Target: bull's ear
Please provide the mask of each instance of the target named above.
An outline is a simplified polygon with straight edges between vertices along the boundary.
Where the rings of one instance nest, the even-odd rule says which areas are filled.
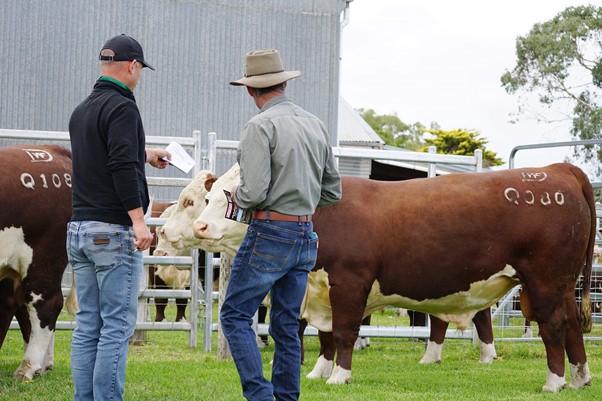
[[[205,189],[209,192],[211,189],[213,184],[218,178],[218,177],[212,174],[209,176],[208,176],[205,182]]]

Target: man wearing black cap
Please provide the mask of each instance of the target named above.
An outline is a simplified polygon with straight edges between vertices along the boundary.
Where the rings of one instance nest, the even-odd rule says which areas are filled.
[[[143,218],[150,202],[145,173],[145,161],[158,168],[165,168],[168,163],[161,158],[171,157],[165,149],[145,148],[145,135],[140,114],[132,91],[137,86],[143,67],[153,68],[145,61],[142,48],[136,40],[126,35],[119,35],[108,40],[100,51],[101,75],[91,93],[73,112],[69,124],[73,160],[72,185],[72,217],[68,227],[67,252],[74,275],[79,308],[72,340],[71,365],[75,389],[74,400],[123,400],[128,341],[134,331],[137,313],[137,297],[143,268],[142,251],[148,249],[153,237]]]

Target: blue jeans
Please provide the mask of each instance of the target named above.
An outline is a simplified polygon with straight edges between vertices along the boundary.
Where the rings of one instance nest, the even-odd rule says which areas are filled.
[[[246,235],[235,257],[225,299],[220,312],[221,326],[226,337],[241,380],[243,394],[248,401],[287,401],[298,400],[300,393],[300,374],[301,360],[300,341],[298,336],[300,307],[306,290],[308,274],[315,265],[317,253],[317,236],[313,231],[313,223],[303,223],[257,220],[252,220]],[[275,345],[271,382],[264,377],[262,369],[262,360],[252,327],[254,314],[270,290],[271,301],[269,333],[273,337]]]
[[[90,221],[76,221],[68,223],[67,238],[67,253],[74,274],[79,310],[76,314],[76,327],[73,333],[71,348],[71,368],[75,389],[74,401],[119,400],[123,399],[128,341],[134,332],[137,315],[137,300],[143,266],[142,253],[135,251],[133,227]]]

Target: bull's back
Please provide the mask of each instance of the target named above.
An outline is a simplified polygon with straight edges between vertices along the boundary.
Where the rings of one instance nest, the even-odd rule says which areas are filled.
[[[509,265],[516,269],[520,279],[529,274],[532,263],[546,259],[544,252],[554,257],[553,263],[559,266],[578,266],[585,257],[592,227],[592,211],[579,176],[581,171],[570,164],[557,164],[541,168],[533,168],[473,174],[453,174],[439,177],[396,182],[381,182],[353,177],[343,177],[343,199],[333,206],[318,210],[314,222],[320,241],[317,267],[324,266],[329,270],[344,269],[366,280],[377,279],[384,294],[402,291],[414,299],[442,296],[467,289],[468,283],[486,279]],[[557,274],[573,274],[567,267]]]
[[[66,225],[70,218],[71,212],[71,154],[69,150],[60,146],[46,145],[21,145],[0,148],[0,157],[3,167],[0,176],[0,207],[0,229],[7,227],[24,227],[26,242],[37,241],[43,241],[43,236],[56,235],[65,238]]]

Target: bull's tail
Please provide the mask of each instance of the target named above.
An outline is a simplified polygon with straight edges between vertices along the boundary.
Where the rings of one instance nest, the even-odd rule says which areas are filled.
[[[597,219],[593,188],[588,178],[582,170],[575,167],[573,172],[580,183],[586,200],[590,210],[590,218],[591,224],[586,255],[585,265],[582,272],[583,280],[583,286],[581,294],[581,301],[580,312],[581,328],[583,333],[589,333],[592,329],[592,313],[591,298],[590,294],[591,290],[591,280],[593,257],[595,242],[597,225],[596,223]]]
[[[77,299],[74,279],[74,275],[72,275],[71,287],[70,288],[68,295],[66,299],[65,306],[68,313],[72,315],[75,315],[79,308]]]

